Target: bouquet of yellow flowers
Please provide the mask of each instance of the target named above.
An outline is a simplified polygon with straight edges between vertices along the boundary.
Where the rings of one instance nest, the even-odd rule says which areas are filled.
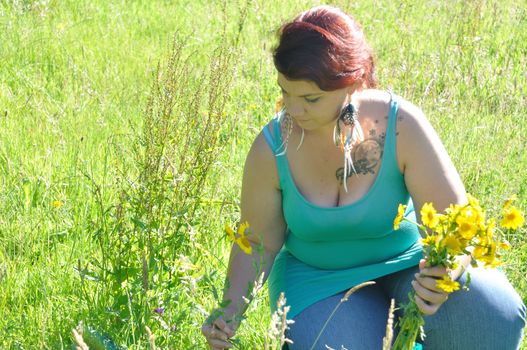
[[[510,249],[510,244],[504,239],[504,232],[497,227],[496,220],[492,218],[487,218],[477,199],[467,193],[468,201],[467,205],[450,205],[443,214],[438,214],[431,203],[425,203],[421,210],[421,217],[422,225],[414,223],[426,236],[422,239],[423,249],[427,266],[443,266],[452,270],[458,268],[456,258],[462,255],[470,255],[472,267],[482,263],[486,267],[495,267],[501,264],[500,250]],[[393,346],[393,350],[410,350],[414,348],[414,344],[418,334],[424,324],[423,316],[415,302],[415,291],[409,294],[409,303],[403,307],[404,314],[400,322],[400,330]],[[503,209],[503,217],[500,223],[501,228],[509,230],[515,230],[521,226],[525,220],[522,212],[511,204],[517,197],[513,196],[505,202]],[[461,288],[459,283],[446,275],[442,279],[438,279],[436,286],[449,294]],[[396,231],[403,220],[411,221],[403,217],[406,206],[400,204],[397,217],[394,222],[394,227]],[[467,285],[471,277],[467,276]]]

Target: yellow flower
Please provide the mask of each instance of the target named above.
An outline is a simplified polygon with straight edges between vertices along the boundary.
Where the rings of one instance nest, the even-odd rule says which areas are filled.
[[[479,245],[475,247],[471,255],[475,260],[479,260],[484,256],[487,254],[488,249],[484,246]]]
[[[503,240],[503,241],[499,243],[499,248],[503,250],[509,250],[511,248],[511,244],[506,240]]]
[[[438,236],[436,235],[427,235],[426,238],[422,238],[421,241],[423,245],[428,246],[432,246],[436,245],[436,244],[438,240]]]
[[[517,197],[514,193],[512,196],[507,199],[504,203],[503,210],[507,210],[511,205],[513,201],[517,200]]]
[[[446,292],[449,293],[453,292],[459,289],[460,287],[459,283],[456,281],[451,280],[449,276],[443,276],[443,278],[439,280],[436,281],[436,286]]]
[[[472,253],[472,257],[479,262],[483,262],[485,267],[495,267],[501,265],[501,261],[499,259],[500,256],[496,254],[496,242],[492,242],[485,246],[477,245]]]
[[[226,223],[224,228],[226,233],[227,233],[228,237],[231,241],[235,241],[235,234],[231,227],[228,225]]]
[[[52,206],[55,208],[59,208],[62,207],[63,203],[63,202],[59,200],[55,200],[52,202]]]
[[[461,209],[461,208],[458,204],[452,205],[454,204],[450,204],[449,209],[448,207],[445,211],[449,216],[453,217],[457,216]]]
[[[505,210],[504,211],[504,216],[502,221],[501,222],[501,226],[505,228],[514,229],[516,229],[523,225],[523,224],[525,220],[522,212],[515,207],[513,206]]]
[[[429,227],[430,228],[434,228],[438,223],[439,219],[436,211],[434,208],[432,203],[425,203],[422,208],[420,214],[421,212],[421,220],[425,226]]]
[[[399,204],[398,211],[398,213],[394,221],[394,230],[398,230],[399,228],[399,226],[402,221],[404,217],[405,210],[407,206],[402,204]]]
[[[483,233],[488,239],[492,239],[494,236],[494,232],[496,225],[496,220],[493,218],[491,218],[488,222],[486,227],[482,230],[484,231]]]
[[[244,222],[239,225],[237,233],[238,238],[234,231],[229,225],[225,224],[225,231],[229,239],[235,243],[247,254],[252,254],[252,247],[249,240],[248,240],[246,235],[248,230],[249,226],[248,222]]]
[[[484,263],[484,267],[491,267],[493,268],[501,265],[502,262],[499,260],[495,254],[488,254],[479,258],[478,261],[482,262]]]
[[[464,247],[460,240],[455,237],[451,235],[447,235],[442,241],[441,239],[441,244],[447,248],[450,254],[455,255],[461,254]]]
[[[249,240],[244,235],[236,239],[236,241],[235,241],[238,245],[245,253],[249,255],[252,254],[252,247],[250,244]]]
[[[471,195],[472,194],[467,193],[467,198],[470,205],[470,206],[474,207],[478,207],[480,206],[479,202],[480,201]]]
[[[249,227],[249,224],[246,220],[245,222],[240,224],[238,230],[238,235],[242,236],[246,236],[246,233]]]
[[[460,216],[470,221],[477,226],[484,226],[485,216],[481,207],[477,206],[468,206],[466,207],[465,207],[460,210],[458,218]]]
[[[478,227],[477,226],[472,220],[467,219],[467,217],[461,215],[457,217],[456,222],[458,226],[458,231],[462,238],[469,240],[473,238],[476,235]]]

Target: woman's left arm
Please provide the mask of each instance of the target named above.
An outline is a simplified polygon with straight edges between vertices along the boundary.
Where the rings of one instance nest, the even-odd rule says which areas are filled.
[[[439,137],[420,109],[406,101],[402,101],[398,112],[397,129],[397,155],[399,166],[404,175],[406,185],[413,202],[418,222],[421,222],[420,211],[423,205],[428,202],[432,203],[439,213],[452,204],[465,204],[467,200],[465,189],[459,175]],[[412,283],[417,295],[416,303],[422,312],[426,314],[434,314],[449,295],[437,287],[435,281],[448,273],[454,280],[461,275],[470,262],[470,257],[464,256],[458,260],[459,266],[456,270],[450,271],[440,266],[427,267],[425,261],[420,261],[420,272]]]

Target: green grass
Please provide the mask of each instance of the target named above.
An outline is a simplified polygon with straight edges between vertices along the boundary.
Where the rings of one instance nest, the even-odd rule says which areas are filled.
[[[128,317],[121,317],[134,299],[114,308],[115,296],[124,293],[112,284],[112,275],[104,276],[96,264],[119,249],[99,237],[111,238],[114,210],[120,201],[122,182],[117,169],[125,169],[134,175],[141,166],[134,161],[134,147],[142,134],[146,107],[158,61],[166,62],[175,32],[187,41],[184,54],[189,56],[189,68],[197,78],[206,73],[210,57],[221,42],[236,35],[243,2],[229,2],[224,11],[221,4],[202,1],[0,1],[0,316],[0,349],[67,348],[72,344],[71,330],[81,321],[112,338],[120,347],[147,348],[145,324],[155,332],[158,346],[179,349],[204,348],[199,326],[215,304],[214,293],[221,294],[228,249],[222,230],[224,222],[234,222],[238,214],[238,199],[244,158],[251,141],[273,113],[275,100],[279,96],[270,54],[276,28],[283,21],[317,3],[308,1],[252,1],[240,38],[235,75],[225,108],[225,119],[219,129],[222,146],[195,201],[200,206],[177,233],[187,238],[181,246],[165,246],[162,255],[173,268],[169,277],[151,275],[151,289],[138,305],[151,309],[162,304],[166,309],[162,319],[149,311],[134,310]],[[521,209],[527,211],[527,156],[524,150],[527,138],[527,6],[520,1],[407,1],[401,4],[388,1],[336,2],[362,23],[377,56],[377,72],[381,87],[389,88],[420,106],[436,128],[469,190],[489,209],[497,213],[504,197],[517,192]],[[240,348],[262,348],[263,335],[270,320],[265,289],[239,332]],[[526,303],[527,299],[527,243],[524,229],[510,240],[515,248],[506,256],[505,270]],[[132,270],[123,290],[137,291],[141,273]],[[156,253],[160,247],[132,247]],[[61,208],[52,207],[54,199],[64,202]]]

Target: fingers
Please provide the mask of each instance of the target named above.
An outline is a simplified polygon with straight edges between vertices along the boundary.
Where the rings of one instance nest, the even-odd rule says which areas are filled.
[[[417,306],[422,313],[426,315],[432,315],[436,313],[441,305],[442,304],[430,304],[426,302],[420,297],[417,294],[415,297],[415,302]]]
[[[451,274],[452,272],[450,269],[440,265],[426,267],[426,259],[420,259],[419,266],[420,272],[415,274],[415,280],[411,282],[416,294],[416,303],[421,312],[427,315],[433,315],[448,298],[449,293],[437,287],[437,281],[445,276],[449,276],[452,280]]]
[[[227,349],[232,348],[233,345],[227,341],[229,337],[225,332],[216,327],[214,323],[212,324],[206,324],[202,326],[202,333],[206,338],[212,350],[216,350]]]
[[[411,283],[416,293],[415,301],[421,312],[426,315],[431,315],[436,313],[439,308],[448,298],[448,293],[445,292],[437,287],[437,279],[436,275],[445,276],[445,268],[439,267],[441,268],[434,268],[424,269],[430,271],[424,271],[429,275],[415,274],[416,279]]]
[[[421,270],[425,268],[426,266],[426,261],[425,259],[421,259],[419,262],[419,269]]]
[[[217,328],[223,332],[230,338],[234,336],[234,332],[227,324],[222,318],[217,318],[213,323]]]
[[[427,289],[431,290],[438,293],[444,293],[444,291],[438,287],[437,288],[437,284],[438,278],[434,277],[430,277],[422,275],[423,274],[416,273],[414,276],[416,281],[422,286]]]
[[[421,269],[419,274],[422,276],[426,276],[437,277],[441,278],[446,275],[449,275],[450,271],[450,270],[445,267],[441,266],[436,266],[432,267],[428,267]]]
[[[448,298],[448,293],[441,291],[437,291],[431,290],[425,287],[416,281],[412,281],[412,285],[418,296],[426,302],[430,304],[441,304],[445,302]]]

